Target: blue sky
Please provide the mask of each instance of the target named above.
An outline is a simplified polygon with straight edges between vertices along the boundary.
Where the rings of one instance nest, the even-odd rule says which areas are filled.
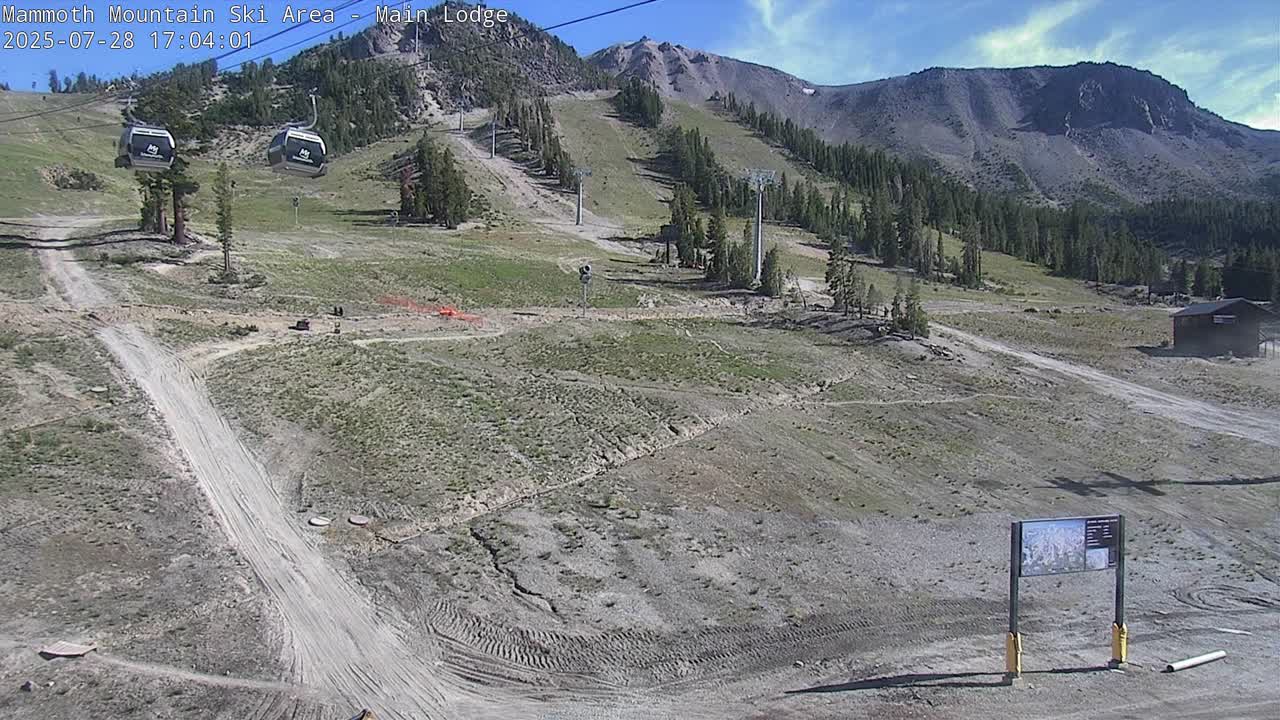
[[[615,42],[630,41],[645,35],[776,67],[819,84],[842,84],[881,78],[939,65],[956,67],[1067,64],[1082,60],[1110,60],[1148,69],[1185,88],[1195,102],[1227,118],[1259,127],[1280,129],[1280,13],[1273,2],[1250,0],[1168,0],[1142,3],[1117,0],[1065,0],[1027,3],[998,0],[661,0],[655,4],[561,30],[558,34],[585,54]],[[17,89],[44,88],[48,69],[56,68],[64,75],[82,70],[103,76],[160,70],[178,61],[195,62],[218,52],[207,50],[151,50],[150,30],[250,31],[259,39],[285,26],[281,20],[285,7],[333,8],[342,0],[264,1],[271,24],[233,26],[225,1],[175,0],[168,5],[190,8],[193,3],[215,10],[217,21],[213,26],[137,27],[135,50],[0,49],[0,79]],[[622,5],[629,0],[512,0],[491,5],[513,11],[542,26]],[[324,24],[301,29],[228,58],[224,65],[253,57],[329,28]],[[356,10],[365,17],[344,29],[349,32],[371,23],[376,0],[367,0],[337,15],[336,23],[346,22]],[[19,0],[7,4],[20,8],[71,8],[83,3],[64,0]],[[87,2],[99,15],[93,28],[102,37],[113,29],[106,19],[108,2]],[[70,26],[5,26],[2,31],[52,30],[59,39],[77,28]],[[165,7],[163,0],[119,1],[127,7]]]

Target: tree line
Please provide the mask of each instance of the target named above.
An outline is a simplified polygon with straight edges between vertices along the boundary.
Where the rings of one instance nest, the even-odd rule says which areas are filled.
[[[450,228],[455,228],[469,216],[471,203],[471,192],[451,150],[438,148],[427,131],[423,133],[410,157],[410,161],[402,166],[400,172],[401,217],[435,222]]]
[[[665,108],[660,94],[652,85],[633,76],[612,99],[614,106],[622,116],[644,127],[658,128]]]
[[[95,75],[79,71],[74,77],[67,75],[60,78],[59,74],[56,69],[50,69],[48,73],[48,86],[51,93],[92,93],[104,91],[112,85],[114,81],[100,78]],[[9,89],[6,85],[4,89]]]
[[[1210,297],[1220,295],[1280,302],[1280,201],[1268,202],[1187,198],[1157,201],[1125,211],[1125,216],[1136,232],[1168,247],[1177,248],[1200,259],[1192,266],[1185,261],[1174,265],[1171,279],[1175,292]],[[1207,261],[1222,257],[1220,265]]]
[[[512,94],[496,104],[494,113],[503,129],[516,131],[521,150],[532,156],[532,160],[539,172],[547,177],[556,179],[560,187],[567,189],[576,187],[575,167],[571,154],[562,144],[549,103],[542,96],[531,100]]]
[[[922,225],[949,233],[972,236],[977,248],[999,251],[1043,266],[1060,275],[1101,282],[1151,283],[1161,279],[1165,257],[1149,239],[1140,239],[1123,223],[1079,202],[1066,209],[1034,207],[1013,198],[976,190],[936,172],[922,161],[894,159],[883,151],[846,143],[836,145],[822,140],[816,132],[770,113],[758,111],[752,102],[744,105],[731,93],[720,101],[731,116],[769,141],[784,148],[823,175],[833,178],[874,204],[878,195],[899,211],[905,201],[918,206]],[[903,247],[900,227],[896,244],[890,237],[893,223],[881,222],[867,231],[870,237],[850,238],[852,244],[878,248],[885,263],[913,255],[913,247]]]
[[[949,266],[944,260],[941,231],[927,237],[923,225],[923,205],[912,192],[905,193],[897,211],[890,205],[888,192],[876,192],[858,216],[853,209],[853,194],[837,187],[827,199],[810,180],[791,182],[784,171],[778,182],[763,187],[763,220],[794,224],[829,242],[834,253],[859,251],[880,259],[887,266],[914,267],[922,277],[943,279],[949,270],[955,280],[974,287],[981,284],[981,250],[977,226],[971,224],[964,229],[965,249],[963,263],[956,258]],[[676,128],[663,133],[663,151],[669,160],[673,174],[690,195],[711,209],[720,208],[728,214],[751,217],[756,211],[755,190],[746,178],[734,176],[719,162],[707,138],[697,129]],[[686,236],[691,229],[681,224],[673,208],[673,222],[678,249],[682,239],[687,247],[697,243]],[[672,207],[679,208],[681,198],[679,190]],[[687,264],[691,260],[681,253],[680,262]]]

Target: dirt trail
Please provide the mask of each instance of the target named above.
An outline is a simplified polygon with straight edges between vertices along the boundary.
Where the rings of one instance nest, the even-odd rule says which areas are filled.
[[[102,326],[96,333],[127,374],[145,391],[160,412],[178,448],[187,459],[222,528],[274,600],[289,634],[288,652],[299,682],[331,690],[357,705],[377,709],[381,718],[445,717],[446,693],[435,672],[440,650],[424,640],[412,648],[378,614],[369,598],[327,562],[317,545],[297,523],[297,515],[287,511],[265,471],[213,407],[201,383],[187,366],[144,334],[136,325]],[[84,270],[57,250],[43,250],[40,258],[57,282],[66,301],[77,308],[108,302],[107,296]],[[48,231],[56,240],[78,226],[73,222],[61,229]]]
[[[1099,391],[1127,402],[1139,409],[1183,424],[1213,432],[1246,439],[1280,448],[1280,415],[1230,409],[1210,403],[1177,396],[1117,378],[1092,368],[1048,357],[1032,352],[1013,349],[1001,343],[951,328],[934,324],[938,331],[952,336],[977,348],[1006,354],[1038,367],[1056,372],[1083,381]]]
[[[648,258],[646,254],[611,240],[624,234],[624,228],[619,224],[583,208],[583,225],[574,224],[575,202],[555,195],[537,186],[523,169],[505,157],[489,158],[487,150],[483,150],[467,137],[451,133],[446,136],[455,144],[493,174],[506,193],[531,212],[537,225],[588,240],[609,253]]]

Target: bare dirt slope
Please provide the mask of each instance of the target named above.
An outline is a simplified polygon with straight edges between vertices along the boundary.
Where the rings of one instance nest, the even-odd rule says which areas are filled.
[[[1280,175],[1280,132],[1258,130],[1225,120],[1194,105],[1183,90],[1146,71],[1108,63],[1081,63],[1073,66],[1000,69],[931,68],[905,76],[841,86],[817,86],[778,70],[667,43],[644,40],[601,50],[589,59],[606,71],[649,80],[665,93],[695,103],[732,92],[740,99],[814,129],[828,141],[851,141],[930,161],[980,187],[1057,201],[1088,199],[1102,202],[1154,200],[1173,193],[1214,192],[1256,197],[1270,196],[1269,179]]]
[[[975,347],[1012,356],[1032,365],[1085,381],[1094,389],[1132,404],[1141,411],[1157,414],[1177,422],[1213,432],[1236,436],[1280,448],[1280,416],[1274,413],[1252,412],[1227,408],[1207,402],[1173,395],[1117,378],[1089,367],[1052,358],[1032,352],[1015,349],[1001,343],[951,328],[941,327],[941,331]]]
[[[535,182],[527,171],[501,155],[490,158],[487,148],[483,149],[465,135],[452,133],[447,136],[456,148],[482,165],[499,182],[503,193],[525,213],[525,218],[535,224],[553,231],[568,234],[588,240],[607,252],[621,255],[644,256],[633,249],[615,241],[624,235],[624,229],[619,223],[597,215],[584,207],[582,225],[575,223],[576,199],[572,196],[554,191]]]
[[[265,472],[213,408],[193,373],[133,325],[100,327],[97,334],[131,379],[138,383],[163,416],[173,440],[192,469],[230,541],[246,559],[275,602],[290,638],[290,661],[301,682],[328,687],[347,697],[380,708],[388,718],[438,713],[445,699],[433,672],[430,649],[411,650],[378,615],[368,598],[333,568],[299,526],[299,517],[285,514],[277,490]],[[44,250],[41,257],[70,306],[90,309],[109,300],[90,275],[59,250]],[[58,238],[91,221],[69,221],[61,231],[51,231],[51,240]]]
[[[146,322],[201,317],[164,306],[115,307],[82,265],[46,248],[42,261],[66,287],[60,307],[13,306],[24,321],[61,321],[93,302],[91,326],[144,402],[154,406],[218,523],[265,589],[278,618],[290,679],[227,680],[111,653],[122,662],[77,665],[79,673],[128,672],[219,693],[229,711],[256,718],[327,720],[356,705],[374,706],[381,717],[622,719],[896,717],[1070,717],[1086,695],[1130,698],[1096,715],[1162,717],[1208,702],[1232,717],[1270,718],[1278,706],[1269,684],[1277,633],[1275,444],[1223,427],[1241,419],[1203,402],[1193,404],[971,334],[918,342],[877,337],[861,322],[829,313],[724,313],[699,303],[647,313],[537,308],[483,311],[499,322],[466,331],[437,317],[379,316],[340,336],[294,336],[270,328],[250,343],[207,338],[170,351],[141,329]],[[1103,573],[1028,583],[1023,599],[1030,689],[1007,689],[999,677],[1009,519],[1122,511],[1130,521],[1130,615],[1135,666],[1122,675],[1104,671],[1111,577]],[[1162,662],[1204,645],[1228,647],[1232,660],[1173,680],[1156,672]],[[209,318],[280,324],[280,316],[223,309]],[[340,521],[322,533],[304,527],[312,502]],[[369,528],[341,524],[346,507],[374,516]],[[205,358],[208,386],[183,358]]]

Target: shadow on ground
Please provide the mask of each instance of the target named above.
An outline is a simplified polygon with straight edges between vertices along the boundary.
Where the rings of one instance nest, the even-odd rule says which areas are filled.
[[[1135,480],[1113,472],[1101,472],[1101,478],[1089,480],[1074,479],[1058,476],[1050,480],[1047,486],[1075,494],[1080,497],[1106,497],[1116,491],[1137,491],[1153,496],[1163,496],[1167,494],[1162,488],[1181,486],[1248,486],[1280,483],[1280,475],[1242,478],[1238,477],[1216,478],[1197,480]]]
[[[910,687],[985,688],[1007,686],[1011,684],[1004,673],[988,672],[959,672],[957,673],[911,673],[858,680],[842,683],[816,686],[803,689],[787,691],[787,695],[842,692]],[[1091,666],[1085,667],[1060,668],[1034,671],[1025,671],[1022,675],[1047,674],[1075,674],[1100,672],[1108,670],[1107,666]]]

